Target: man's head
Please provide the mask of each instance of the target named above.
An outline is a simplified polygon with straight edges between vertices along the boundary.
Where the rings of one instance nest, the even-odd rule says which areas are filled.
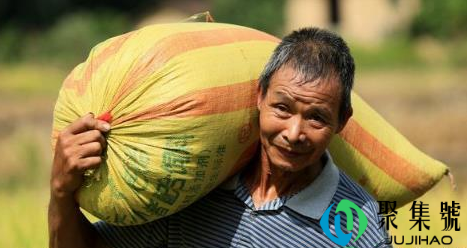
[[[354,62],[347,45],[339,36],[324,30],[312,28],[296,31],[285,37],[273,53],[260,78],[260,88],[261,92],[258,97],[258,108],[260,112],[260,136],[263,147],[270,161],[274,164],[288,170],[297,171],[311,164],[317,163],[327,147],[333,135],[342,129],[351,115],[350,93],[353,85],[354,70]]]
[[[287,35],[276,48],[261,75],[260,80],[261,94],[264,98],[269,87],[270,80],[274,73],[282,67],[287,65],[293,68],[298,74],[303,77],[304,83],[312,82],[319,78],[337,77],[341,86],[341,104],[339,110],[339,118],[341,122],[345,120],[345,112],[351,108],[351,99],[350,95],[353,84],[355,67],[353,58],[347,45],[343,39],[337,35],[326,30],[315,28],[304,28]]]

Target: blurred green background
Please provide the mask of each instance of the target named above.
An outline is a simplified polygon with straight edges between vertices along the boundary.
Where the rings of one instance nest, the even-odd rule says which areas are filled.
[[[281,37],[293,29],[312,25],[331,29],[342,34],[349,44],[356,60],[357,68],[355,90],[415,145],[423,151],[447,164],[457,180],[457,191],[452,191],[450,182],[446,177],[420,200],[430,204],[430,230],[419,232],[411,229],[409,205],[399,209],[396,222],[400,227],[390,232],[395,235],[453,236],[453,244],[445,247],[459,247],[467,245],[467,238],[456,231],[443,232],[444,225],[440,213],[440,201],[454,201],[461,204],[461,229],[467,224],[463,209],[467,204],[467,184],[462,180],[467,174],[465,163],[467,157],[467,37],[467,1],[461,0],[277,0],[201,0],[185,1],[151,0],[134,1],[126,0],[32,0],[0,0],[0,238],[0,247],[47,247],[47,225],[46,221],[49,175],[52,159],[50,140],[53,107],[62,81],[75,65],[84,60],[91,48],[99,42],[111,37],[152,23],[175,22],[197,13],[209,10],[216,21],[232,23],[253,27]]]

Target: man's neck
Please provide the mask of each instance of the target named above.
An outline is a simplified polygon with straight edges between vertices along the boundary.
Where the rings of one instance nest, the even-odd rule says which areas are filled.
[[[308,166],[302,170],[296,171],[288,171],[271,164],[264,150],[261,148],[260,154],[253,164],[245,171],[244,176],[246,184],[252,196],[255,208],[259,208],[264,204],[277,198],[286,195],[290,195],[298,192],[310,184],[321,172],[324,165],[320,160],[317,164]]]

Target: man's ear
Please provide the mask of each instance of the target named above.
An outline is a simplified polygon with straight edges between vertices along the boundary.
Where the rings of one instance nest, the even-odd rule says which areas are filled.
[[[348,109],[347,110],[345,114],[345,118],[341,121],[343,122],[340,122],[338,129],[336,130],[336,134],[337,133],[341,132],[353,114],[353,108],[351,107]]]
[[[260,111],[260,107],[263,99],[262,92],[262,87],[260,86],[256,89],[258,89],[257,92],[257,107],[258,111]]]

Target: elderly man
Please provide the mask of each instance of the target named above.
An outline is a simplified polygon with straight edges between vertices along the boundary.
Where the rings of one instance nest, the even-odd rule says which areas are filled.
[[[333,135],[341,131],[352,114],[350,95],[353,83],[354,71],[353,59],[345,42],[339,36],[324,30],[312,28],[296,31],[285,37],[276,49],[261,75],[257,106],[260,113],[259,117],[261,146],[257,155],[245,169],[197,202],[178,213],[153,222],[138,226],[118,227],[102,222],[91,225],[82,214],[74,200],[73,194],[80,187],[83,170],[97,167],[101,161],[99,156],[106,142],[101,133],[108,131],[110,127],[90,114],[73,123],[60,135],[57,145],[52,174],[49,213],[50,247],[246,247],[333,247],[345,245],[356,247],[383,247],[386,235],[384,228],[379,229],[376,203],[367,193],[336,167],[326,149]],[[343,199],[358,212],[358,220],[342,218],[336,212],[336,208]],[[349,221],[347,226],[343,221]]]

